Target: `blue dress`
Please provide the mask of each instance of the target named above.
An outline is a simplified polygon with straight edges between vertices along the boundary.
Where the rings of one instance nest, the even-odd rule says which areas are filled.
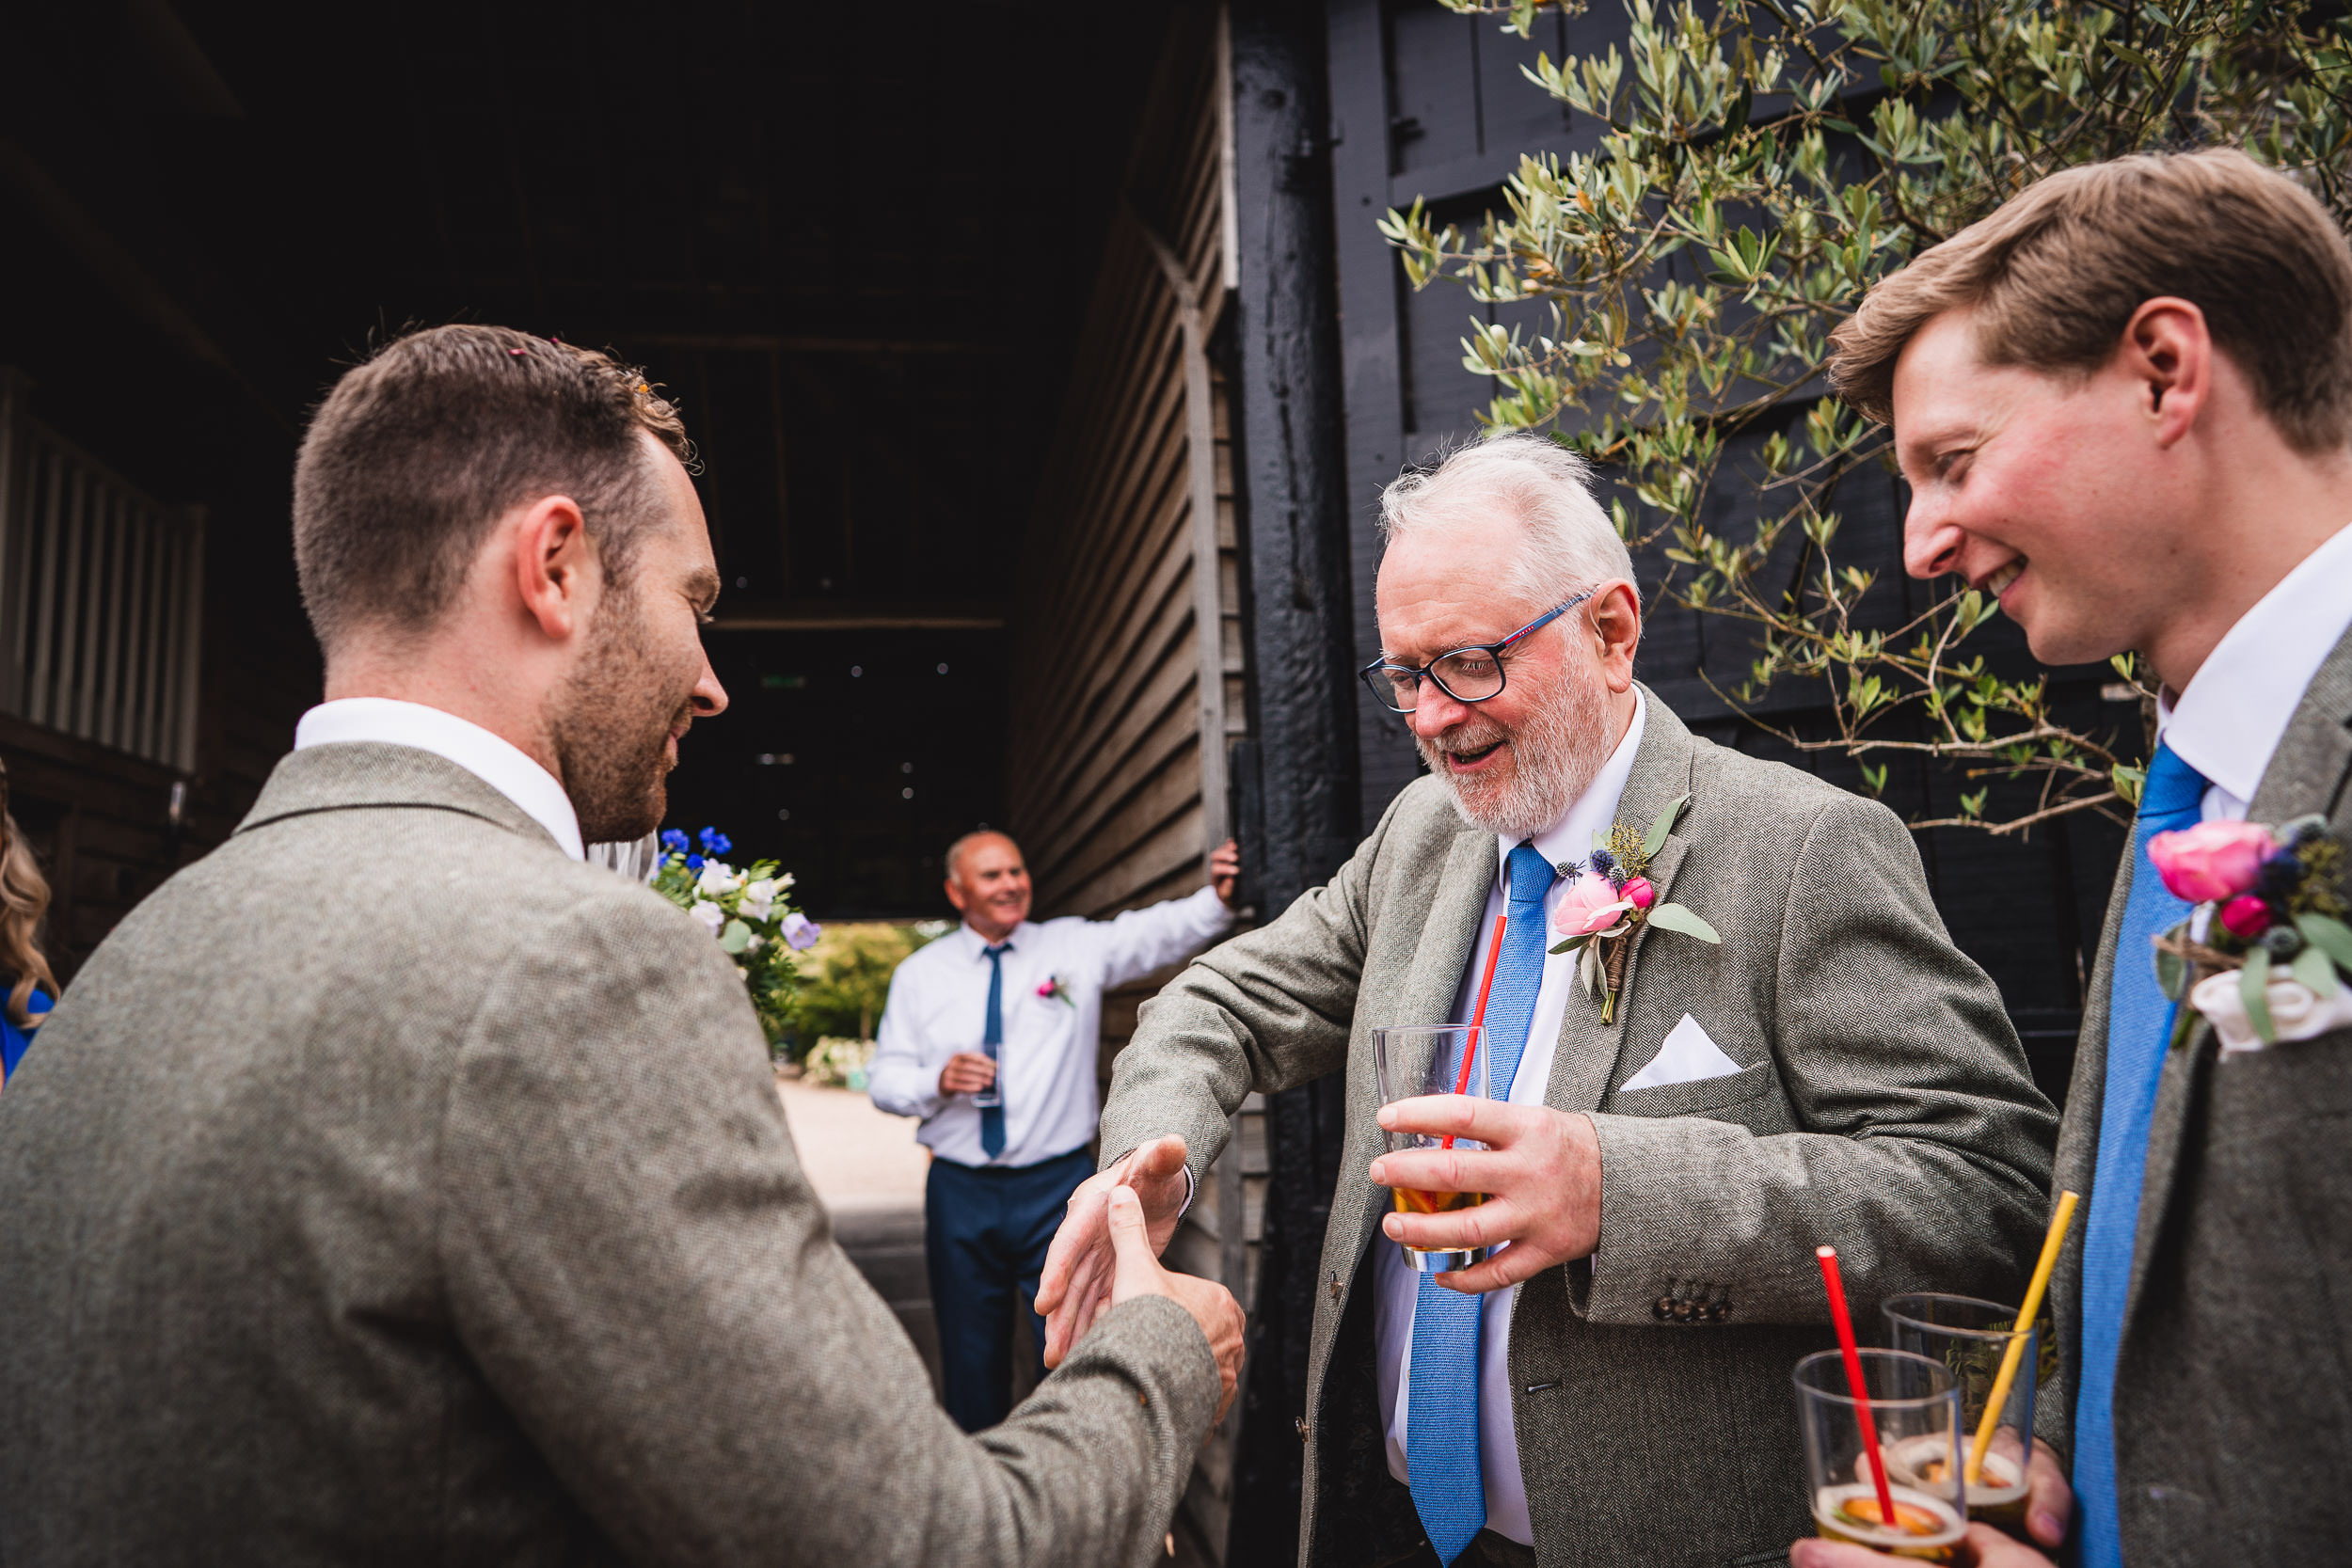
[[[0,1085],[12,1077],[31,1040],[32,1031],[20,1028],[0,1010]],[[37,986],[28,998],[25,1010],[36,1016],[47,1013],[54,1005],[51,998]]]

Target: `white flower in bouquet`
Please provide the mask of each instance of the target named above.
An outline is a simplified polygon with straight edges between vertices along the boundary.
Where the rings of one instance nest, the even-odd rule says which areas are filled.
[[[771,1049],[780,1046],[791,1020],[799,984],[795,957],[817,941],[820,927],[788,906],[787,895],[795,879],[766,861],[739,870],[719,858],[733,850],[731,840],[707,826],[693,839],[675,829],[660,835],[664,857],[651,887],[707,927],[741,976]]]

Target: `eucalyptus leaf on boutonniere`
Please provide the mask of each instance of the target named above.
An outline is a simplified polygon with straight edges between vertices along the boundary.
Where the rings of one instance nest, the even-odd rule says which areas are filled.
[[[1558,866],[1561,877],[1576,879],[1551,914],[1552,930],[1564,939],[1549,949],[1552,954],[1580,952],[1579,975],[1588,993],[1601,997],[1603,1023],[1612,1022],[1632,940],[1642,926],[1652,925],[1711,943],[1720,943],[1719,935],[1706,920],[1680,903],[1661,903],[1646,873],[1691,799],[1687,794],[1669,803],[1644,831],[1622,821],[1597,834],[1590,859]]]
[[[2299,1040],[2352,1023],[2352,990],[2341,976],[2352,974],[2352,913],[2344,891],[2345,854],[2320,816],[2311,816],[2274,828],[2218,819],[2151,838],[2147,855],[2169,892],[2197,906],[2191,916],[2156,940],[2154,959],[2159,986],[2169,999],[2190,1003],[2179,1013],[2173,1044],[2184,1043],[2195,1014],[2212,1021],[2225,1053],[2257,1050],[2280,1040]]]

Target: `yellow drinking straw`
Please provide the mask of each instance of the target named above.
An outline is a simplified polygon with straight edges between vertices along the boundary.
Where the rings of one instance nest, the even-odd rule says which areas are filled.
[[[2038,1262],[2016,1320],[2017,1334],[2011,1338],[1993,1386],[1964,1469],[1964,1484],[1977,1484],[2026,1344],[2029,1331],[2034,1323],[2080,1195],[2071,1190],[2059,1194]],[[2020,1480],[2024,1479],[2024,1465],[2021,1460]],[[2023,1434],[2030,1445],[2032,1433]]]

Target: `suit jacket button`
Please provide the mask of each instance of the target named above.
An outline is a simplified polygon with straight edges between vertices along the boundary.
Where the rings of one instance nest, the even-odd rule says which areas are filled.
[[[1674,1302],[1673,1314],[1676,1321],[1688,1323],[1692,1318],[1695,1309],[1691,1302],[1685,1300]]]
[[[1674,1304],[1670,1297],[1661,1297],[1653,1305],[1653,1316],[1662,1322],[1672,1315]]]
[[[1343,1288],[1341,1280],[1335,1275],[1330,1280],[1327,1287],[1330,1299],[1336,1301],[1340,1299],[1343,1293]]]
[[[1295,1425],[1297,1435],[1303,1443],[1309,1440],[1311,1429],[1307,1420],[1303,1418],[1295,1419]]]

